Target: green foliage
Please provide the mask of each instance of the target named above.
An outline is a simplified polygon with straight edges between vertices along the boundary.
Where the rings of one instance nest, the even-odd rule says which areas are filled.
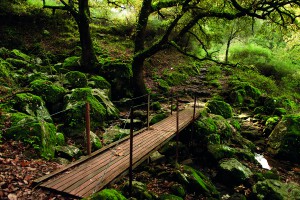
[[[209,109],[211,113],[223,116],[225,118],[231,118],[233,116],[233,112],[231,106],[227,103],[223,101],[213,100],[209,101],[208,101],[206,105],[208,109]]]
[[[169,91],[170,87],[167,81],[166,81],[162,79],[158,79],[155,81],[157,81],[159,88],[160,88],[164,91],[166,92]]]
[[[82,199],[85,200],[124,200],[128,199],[124,197],[119,191],[112,189],[103,189],[105,190],[101,190],[101,191],[96,193],[89,197]]]
[[[155,111],[161,110],[162,106],[161,106],[160,102],[153,102],[151,105],[152,109]]]
[[[104,89],[111,89],[111,85],[104,77],[100,76],[94,76],[92,77],[88,80],[93,82],[92,86],[93,85],[95,88]]]
[[[150,123],[151,125],[156,123],[166,118],[168,116],[164,113],[160,113],[158,114],[157,114],[151,118]]]

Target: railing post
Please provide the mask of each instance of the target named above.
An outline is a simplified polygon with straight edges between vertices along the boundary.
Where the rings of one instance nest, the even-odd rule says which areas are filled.
[[[178,163],[179,149],[178,150],[179,136],[179,109],[178,96],[176,99],[176,163]]]
[[[150,93],[148,93],[147,104],[147,130],[149,130],[149,126],[150,120],[149,121],[150,111]]]
[[[131,198],[132,194],[132,189],[133,173],[133,168],[132,170],[133,166],[133,107],[131,107],[130,114],[130,153],[129,170],[129,195]]]
[[[193,113],[193,122],[195,119],[196,109],[196,105],[197,99],[195,94],[194,98],[194,102]]]
[[[171,116],[173,113],[172,109],[173,101],[173,96],[171,91],[171,103],[170,107],[171,111]]]
[[[85,114],[86,126],[86,130],[87,146],[87,152],[89,156],[91,154],[91,150],[90,135],[90,105],[87,101],[86,103],[86,110]]]

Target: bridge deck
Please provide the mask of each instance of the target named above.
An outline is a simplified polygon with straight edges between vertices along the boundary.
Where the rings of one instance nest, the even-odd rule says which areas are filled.
[[[119,176],[126,173],[129,167],[129,152],[130,142],[128,138],[112,146],[111,145],[92,153],[92,154],[53,173],[35,180],[35,183],[39,183],[41,187],[47,188],[79,197],[86,197],[100,190]],[[138,165],[146,159],[147,159],[149,155],[171,139],[176,135],[176,111],[174,114],[163,120],[151,126],[149,130],[144,130],[139,133],[134,135],[133,142],[133,159],[134,167]],[[183,129],[193,121],[193,109],[189,107],[179,112],[179,130]],[[198,113],[196,111],[196,117],[198,117]]]

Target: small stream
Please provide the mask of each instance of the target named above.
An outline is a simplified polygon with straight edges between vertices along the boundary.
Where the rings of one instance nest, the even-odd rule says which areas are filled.
[[[256,153],[254,155],[256,160],[260,163],[263,169],[271,170],[271,169],[270,165],[269,165],[267,160],[265,159],[263,155]]]

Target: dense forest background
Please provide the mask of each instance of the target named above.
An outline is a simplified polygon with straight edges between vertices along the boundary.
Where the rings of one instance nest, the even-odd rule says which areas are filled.
[[[188,192],[183,195],[173,191],[171,186],[158,192],[148,183],[151,193],[147,197],[156,198],[163,193],[172,193],[187,199],[216,198],[228,199],[235,195],[237,199],[299,199],[300,127],[299,103],[300,97],[300,36],[299,27],[300,3],[296,0],[278,0],[274,1],[256,0],[203,1],[185,0],[107,0],[12,0],[0,2],[0,122],[0,163],[3,167],[0,178],[0,198],[30,198],[34,194],[23,192],[28,190],[30,181],[58,167],[56,163],[68,162],[79,158],[82,153],[86,153],[84,133],[85,129],[84,110],[86,101],[91,104],[91,124],[93,151],[127,136],[128,132],[124,119],[132,104],[131,99],[151,94],[152,124],[168,116],[170,109],[176,110],[175,106],[167,107],[170,95],[179,95],[192,102],[194,95],[206,104],[199,120],[185,132],[196,134],[188,153],[184,150],[185,158],[196,157],[193,167],[200,171],[205,168],[210,169],[205,173],[209,178],[189,167],[180,170],[186,173],[201,186],[200,194],[188,190],[190,186],[179,183]],[[250,162],[251,170],[259,170],[255,174],[231,184],[224,183],[222,175],[214,176],[222,165],[223,159],[228,157]],[[264,154],[274,160],[274,170],[266,172],[257,169],[254,157],[254,152]],[[12,166],[28,167],[27,161],[36,166],[38,162],[45,162],[50,168],[29,177],[20,169]],[[136,130],[144,126],[145,112],[141,109],[134,114],[137,119]],[[15,191],[11,189],[15,180],[21,181],[12,175],[23,172],[22,184]],[[161,150],[170,160],[166,163],[173,163],[171,150]],[[280,172],[279,161],[284,159],[285,169]],[[222,186],[214,186],[209,179],[220,181]],[[280,185],[292,179],[294,185]],[[159,171],[164,169],[158,163],[154,168]],[[169,172],[179,168],[170,164]],[[199,163],[208,161],[208,165],[199,167]],[[133,102],[140,105],[146,98]],[[279,185],[282,190],[280,194],[274,185]],[[43,190],[34,195],[46,195]],[[160,179],[165,181],[172,175]],[[182,138],[183,146],[187,139]],[[200,160],[203,155],[207,160]],[[63,199],[69,197],[55,196]],[[143,168],[139,171],[150,171]],[[43,161],[36,160],[43,157]]]

